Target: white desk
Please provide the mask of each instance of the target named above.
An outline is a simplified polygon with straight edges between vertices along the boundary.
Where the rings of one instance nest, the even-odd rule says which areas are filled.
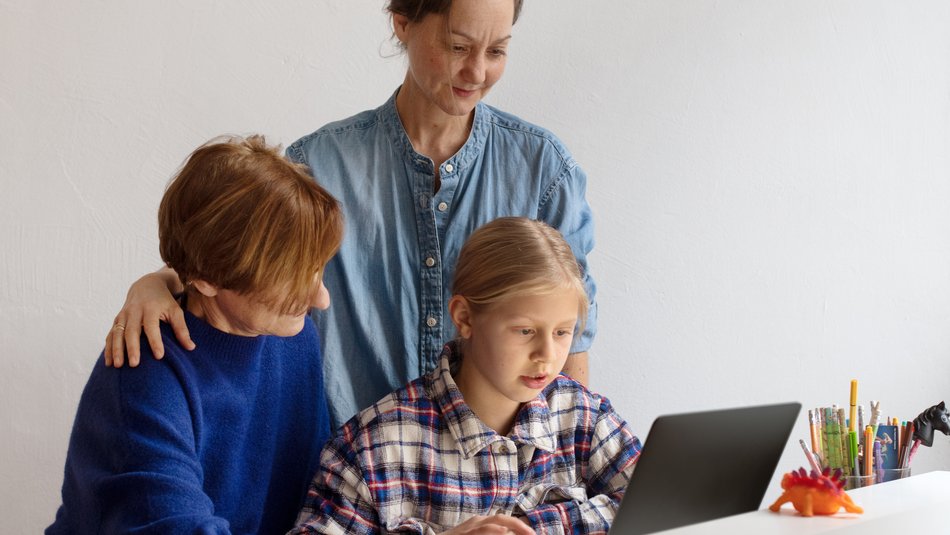
[[[675,529],[663,531],[663,535],[742,535],[749,534],[806,535],[832,532],[836,535],[894,535],[904,533],[950,533],[950,521],[947,517],[950,506],[950,471],[935,471],[885,483],[878,484],[848,492],[855,503],[864,509],[864,514],[840,513],[828,516],[801,517],[790,503],[784,504],[781,510],[775,513],[766,509]],[[777,496],[766,496],[765,505],[771,505]]]

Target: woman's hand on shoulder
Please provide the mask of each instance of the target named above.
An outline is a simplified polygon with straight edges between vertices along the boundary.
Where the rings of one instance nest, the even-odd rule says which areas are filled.
[[[492,515],[488,516],[475,516],[468,519],[454,528],[450,530],[443,532],[443,535],[460,535],[493,534],[534,535],[533,529],[525,522],[515,517],[504,515]]]
[[[195,347],[185,322],[184,314],[178,302],[173,295],[173,291],[182,288],[174,271],[168,268],[164,268],[156,272],[143,276],[132,285],[122,308],[115,318],[113,325],[106,337],[104,356],[106,366],[123,367],[126,357],[130,366],[135,367],[140,363],[140,336],[144,330],[154,357],[159,360],[165,355],[160,329],[160,322],[165,321],[171,325],[176,337],[183,347],[190,350]]]

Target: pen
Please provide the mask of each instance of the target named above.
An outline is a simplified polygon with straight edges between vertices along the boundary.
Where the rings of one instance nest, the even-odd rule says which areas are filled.
[[[858,421],[857,417],[858,391],[858,379],[851,379],[851,420],[847,430],[853,433]]]
[[[911,446],[913,439],[915,426],[913,420],[907,423],[905,436],[904,439],[903,449],[901,458],[902,460],[900,467],[905,468],[909,465],[909,461]]]
[[[897,453],[897,467],[900,468],[900,463],[901,447],[904,443],[904,426],[908,423],[904,422],[904,423],[897,426],[897,432],[893,434],[895,434],[894,440],[897,444],[894,444],[894,449]]]
[[[803,439],[799,439],[799,442],[808,460],[809,464],[816,475],[821,474],[821,470],[812,454],[808,449]]]
[[[880,401],[875,402],[874,400],[870,401],[871,407],[871,419],[869,424],[872,428],[872,435],[876,436],[877,430],[881,415],[880,405]]]
[[[883,462],[881,448],[881,443],[875,440],[873,448],[873,466],[875,478],[875,482],[883,482]]]

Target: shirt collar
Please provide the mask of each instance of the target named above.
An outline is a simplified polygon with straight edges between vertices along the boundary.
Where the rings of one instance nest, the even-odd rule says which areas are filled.
[[[431,159],[418,153],[414,150],[396,109],[396,95],[400,92],[399,87],[377,111],[378,118],[386,127],[394,147],[400,150],[413,166],[422,172],[433,173]],[[479,156],[483,149],[490,129],[491,115],[490,109],[484,103],[480,102],[476,104],[473,124],[467,140],[461,148],[442,165],[450,164],[454,167],[452,173],[457,173],[464,169]]]
[[[426,386],[430,397],[436,404],[445,419],[446,424],[464,458],[468,459],[492,443],[506,439],[478,419],[466,403],[452,376],[451,370],[458,363],[459,357],[456,342],[450,342],[444,347],[438,368],[427,375]],[[551,428],[551,416],[545,395],[551,390],[553,383],[534,399],[524,404],[518,413],[514,425],[507,438],[517,444],[531,445],[538,449],[549,452],[555,451],[556,440]]]

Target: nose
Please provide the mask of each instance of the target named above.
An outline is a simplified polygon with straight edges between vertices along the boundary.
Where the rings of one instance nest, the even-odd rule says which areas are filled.
[[[327,289],[321,281],[311,300],[311,306],[320,310],[326,310],[330,305],[330,296]]]
[[[463,61],[462,68],[460,73],[462,78],[467,84],[476,85],[480,85],[485,81],[486,63],[484,56],[480,51],[475,51],[467,56]]]
[[[532,359],[537,362],[549,362],[555,360],[557,355],[557,345],[552,336],[547,336],[543,337],[540,337],[532,355]]]

